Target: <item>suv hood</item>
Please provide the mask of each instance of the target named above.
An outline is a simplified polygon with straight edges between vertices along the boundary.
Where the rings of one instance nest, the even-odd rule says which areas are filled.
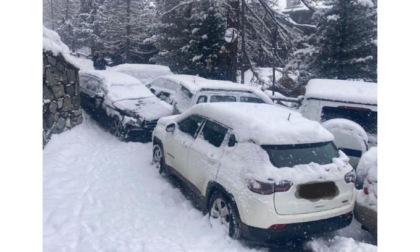
[[[165,116],[172,115],[172,107],[168,104],[162,101],[155,97],[146,97],[148,98],[126,99],[120,100],[113,102],[113,106],[121,110],[127,110],[132,111],[147,120],[153,120],[158,119]]]

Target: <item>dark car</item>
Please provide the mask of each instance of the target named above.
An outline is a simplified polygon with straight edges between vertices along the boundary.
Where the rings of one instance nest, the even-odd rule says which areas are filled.
[[[90,70],[88,71],[80,71],[79,75],[80,81],[81,104],[82,108],[104,127],[121,140],[146,141],[150,139],[151,133],[156,125],[157,120],[161,117],[171,115],[172,111],[171,106],[157,98],[141,83],[133,77],[119,72]]]

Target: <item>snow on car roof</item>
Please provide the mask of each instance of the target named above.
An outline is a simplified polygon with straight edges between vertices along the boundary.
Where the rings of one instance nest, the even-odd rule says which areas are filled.
[[[272,104],[272,101],[265,93],[258,89],[250,86],[243,85],[229,81],[220,80],[216,80],[206,79],[201,77],[189,75],[170,75],[162,77],[163,78],[168,79],[180,84],[192,92],[196,92],[203,89],[212,89],[223,90],[238,91],[242,91],[251,92],[258,95],[261,98],[267,103]]]
[[[236,139],[240,142],[245,142],[251,140],[259,144],[275,144],[280,145],[287,144],[308,143],[332,141],[334,136],[326,130],[317,122],[306,119],[300,113],[287,109],[267,104],[239,103],[205,103],[195,105],[185,113],[186,115],[195,114],[200,114],[204,116],[215,120],[233,129]]]
[[[335,80],[329,79],[313,79],[308,82],[306,89],[305,98],[315,98],[320,99],[335,100],[339,101],[360,103],[367,104],[377,104],[377,83],[358,81]]]
[[[136,78],[144,84],[147,84],[151,82],[155,79],[161,76],[173,74],[168,66],[157,65],[147,64],[120,64],[122,65],[115,66],[110,68],[110,70],[116,71],[128,74]]]
[[[130,75],[118,72],[103,70],[81,70],[80,73],[81,75],[85,74],[90,75],[92,75],[102,80],[107,87],[116,86],[138,85],[142,85],[142,83],[138,80]]]

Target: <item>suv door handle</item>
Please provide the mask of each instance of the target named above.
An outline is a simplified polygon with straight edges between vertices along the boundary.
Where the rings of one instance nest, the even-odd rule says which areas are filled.
[[[188,143],[185,141],[183,141],[182,144],[184,147],[188,147]]]

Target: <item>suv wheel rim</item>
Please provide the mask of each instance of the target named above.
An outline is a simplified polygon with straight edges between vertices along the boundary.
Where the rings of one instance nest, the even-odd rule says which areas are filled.
[[[159,146],[155,146],[153,154],[153,162],[155,167],[160,171],[161,168],[162,154],[161,148]]]
[[[226,232],[229,233],[229,227],[231,219],[231,215],[230,210],[227,203],[222,199],[218,198],[213,202],[210,213],[212,218],[217,219],[219,219],[220,223],[223,225]]]

